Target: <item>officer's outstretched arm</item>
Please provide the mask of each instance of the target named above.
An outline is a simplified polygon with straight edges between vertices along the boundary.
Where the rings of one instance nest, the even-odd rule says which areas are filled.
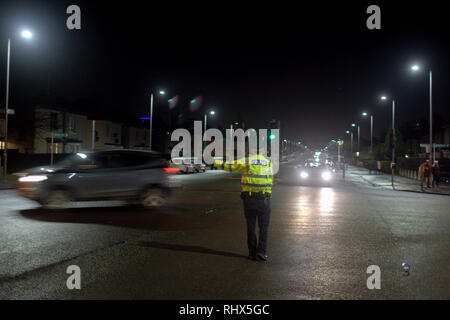
[[[245,159],[239,159],[241,160],[236,160],[230,163],[231,162],[225,162],[220,160],[216,160],[213,165],[218,169],[220,169],[233,172],[245,172],[246,168]]]

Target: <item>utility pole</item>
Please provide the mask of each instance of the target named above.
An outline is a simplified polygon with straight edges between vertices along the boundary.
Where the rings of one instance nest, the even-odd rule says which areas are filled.
[[[370,151],[372,155],[373,153],[373,116],[372,114],[370,120],[371,124],[370,137],[371,137],[370,144]]]
[[[435,159],[435,152],[433,146],[433,136],[432,113],[433,115],[432,108],[432,71],[430,68],[429,75],[429,94],[430,94],[429,98],[430,106],[429,110],[430,116],[430,163],[433,164]]]
[[[95,120],[92,120],[92,144],[91,148],[93,153],[95,149],[95,141],[96,143],[95,138],[96,134],[95,133],[96,129],[95,124]]]
[[[8,137],[8,125],[9,103],[9,89],[10,67],[10,52],[11,42],[9,38],[8,40],[7,53],[7,75],[6,90],[6,94],[5,115],[5,132],[4,147],[4,151],[3,172],[3,176],[6,181],[7,169],[7,159]]]
[[[394,126],[395,120],[395,100],[392,100],[392,142],[391,140],[392,148],[392,153],[391,172],[391,176],[392,188],[395,189],[394,183],[395,163],[395,147],[396,143],[395,124]]]
[[[153,93],[151,93],[150,110],[150,124],[149,131],[150,129],[149,136],[149,149],[151,152],[152,148],[152,127],[153,109],[153,102],[154,96],[153,98]]]

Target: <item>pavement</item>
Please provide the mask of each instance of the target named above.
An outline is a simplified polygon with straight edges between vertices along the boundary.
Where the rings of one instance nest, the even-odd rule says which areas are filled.
[[[346,172],[346,178],[356,182],[360,181],[364,181],[371,186],[383,188],[392,190],[392,179],[391,175],[384,173],[374,173],[376,172],[369,173],[369,170],[359,167],[353,166],[349,166]],[[400,191],[417,192],[431,194],[450,195],[450,185],[445,183],[440,183],[438,187],[430,188],[426,188],[426,183],[422,189],[420,185],[420,181],[413,179],[396,175],[394,177],[394,187],[396,191]]]
[[[16,183],[12,182],[10,182],[0,181],[0,190],[15,189],[17,187]]]
[[[247,261],[245,223],[240,196],[239,175],[219,171],[177,176],[181,185],[166,206],[149,211],[123,206],[120,202],[82,204],[78,207],[60,211],[45,211],[33,202],[19,197],[15,190],[0,190],[0,299],[225,299],[287,299],[450,299],[450,271],[450,231],[449,198],[445,196],[394,191],[368,183],[355,172],[350,172],[344,182],[337,172],[331,185],[301,184],[292,162],[283,165],[273,191],[267,262]],[[69,290],[65,284],[68,279],[67,268],[73,264],[81,268],[81,290]],[[368,266],[377,265],[381,271],[381,289],[367,289]],[[405,276],[401,270],[401,263],[407,261],[411,266],[410,276]]]

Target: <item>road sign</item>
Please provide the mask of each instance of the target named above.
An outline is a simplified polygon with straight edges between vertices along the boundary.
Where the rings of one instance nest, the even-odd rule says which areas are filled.
[[[434,147],[439,148],[448,148],[449,146],[449,144],[433,144]],[[430,146],[430,144],[420,144],[420,148],[421,147],[425,148]]]
[[[53,137],[66,137],[69,135],[66,133],[53,133]]]
[[[8,109],[8,113],[9,115],[13,115],[15,114],[15,110],[13,109]],[[0,114],[4,114],[6,113],[6,109],[0,109]]]

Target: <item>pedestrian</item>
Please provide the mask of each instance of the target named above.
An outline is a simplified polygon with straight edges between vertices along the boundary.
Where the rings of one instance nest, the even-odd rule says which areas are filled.
[[[423,190],[423,186],[426,179],[427,184],[427,188],[430,188],[431,186],[430,187],[431,173],[432,175],[430,161],[431,160],[427,159],[426,162],[421,164],[419,168],[419,172],[421,179],[421,187]]]
[[[381,173],[381,161],[379,160],[377,160],[377,167],[378,173]]]
[[[433,165],[432,168],[432,174],[433,178],[432,185],[434,187],[439,187],[440,171],[440,167],[437,160],[435,160]]]
[[[270,203],[273,181],[273,163],[263,155],[263,150],[261,147],[258,155],[256,148],[251,148],[249,155],[241,159],[236,160],[231,163],[223,161],[215,161],[215,166],[224,170],[242,173],[241,184],[241,199],[243,200],[244,214],[246,219],[248,252],[248,259],[266,261],[268,258],[266,254],[267,247],[268,231],[270,219]],[[257,222],[259,230],[259,238],[258,240],[255,231]]]

